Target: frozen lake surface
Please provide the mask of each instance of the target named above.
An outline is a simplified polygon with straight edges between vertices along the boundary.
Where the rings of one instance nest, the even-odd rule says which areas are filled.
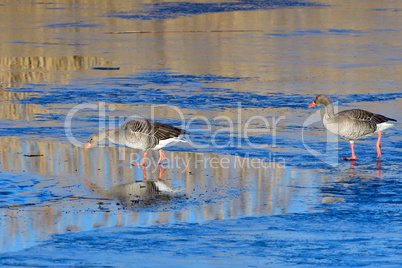
[[[32,267],[56,266],[131,267],[199,267],[232,266],[281,267],[339,266],[402,267],[402,135],[399,124],[402,120],[402,49],[400,45],[402,34],[402,4],[397,1],[219,1],[157,2],[147,1],[103,0],[68,3],[61,1],[11,1],[1,4],[0,109],[0,265]],[[166,148],[167,162],[157,166],[158,153],[149,152],[147,168],[130,166],[142,157],[141,151],[109,144],[88,150],[83,150],[88,137],[100,128],[116,126],[132,116],[140,116],[184,128],[190,132],[189,141]],[[322,109],[307,109],[316,94],[328,95],[339,110],[354,108],[369,110],[398,120],[397,126],[382,133],[382,161],[376,161],[375,137],[357,141],[355,147],[358,161],[350,162],[339,159],[350,154],[349,143],[327,133],[321,122]]]

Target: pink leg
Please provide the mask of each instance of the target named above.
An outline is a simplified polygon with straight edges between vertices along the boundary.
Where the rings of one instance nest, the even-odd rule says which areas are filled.
[[[140,166],[142,167],[143,175],[143,179],[146,180],[147,178],[146,169],[144,165]]]
[[[159,157],[158,164],[166,159],[166,157],[162,149],[159,149]]]
[[[146,163],[146,159],[147,153],[146,150],[143,155],[143,159],[141,163],[137,164],[134,163],[131,165],[136,166],[140,166],[145,167]]]
[[[377,156],[378,160],[380,158],[382,158],[381,151],[381,143],[380,145],[381,137],[381,132],[378,132],[378,139],[376,145],[377,152]]]
[[[161,180],[162,180],[166,172],[166,169],[160,166],[159,167],[159,174],[158,179]]]
[[[357,160],[357,158],[354,152],[354,142],[352,141],[350,141],[351,150],[352,154],[352,156],[348,158],[341,158],[342,160],[346,160],[350,161],[353,160]]]

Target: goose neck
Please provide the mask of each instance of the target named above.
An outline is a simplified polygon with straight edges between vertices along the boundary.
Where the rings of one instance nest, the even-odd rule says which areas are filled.
[[[118,133],[118,128],[110,128],[108,129],[103,132],[101,133],[103,133],[105,138],[111,140],[109,141],[115,142],[117,138],[118,134],[117,131]]]
[[[330,118],[335,117],[334,111],[334,107],[332,103],[329,104],[328,103],[325,107],[325,110],[328,117]]]

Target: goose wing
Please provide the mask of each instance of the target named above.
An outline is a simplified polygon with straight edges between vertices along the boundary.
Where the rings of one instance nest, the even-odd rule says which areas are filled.
[[[136,133],[145,135],[150,136],[159,140],[166,140],[166,139],[178,137],[178,136],[188,134],[186,131],[179,128],[164,124],[143,118],[136,118],[126,121],[121,127],[125,132]]]
[[[387,117],[380,114],[375,114],[368,111],[363,110],[359,109],[354,109],[350,110],[346,110],[338,113],[338,117],[343,117],[351,120],[355,120],[357,121],[364,122],[377,125],[378,124],[383,123],[389,121],[395,121],[397,120],[393,119]]]

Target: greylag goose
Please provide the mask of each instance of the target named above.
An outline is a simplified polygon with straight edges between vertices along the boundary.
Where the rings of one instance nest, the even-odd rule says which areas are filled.
[[[378,139],[376,144],[377,154],[377,158],[381,158],[381,132],[393,126],[393,124],[387,122],[389,121],[397,121],[379,114],[375,114],[364,110],[358,109],[347,110],[334,114],[334,108],[329,98],[324,95],[318,95],[307,108],[309,108],[321,105],[325,106],[325,114],[323,118],[323,123],[327,130],[343,139],[350,141],[352,156],[347,158],[341,158],[344,160],[358,160],[354,152],[354,141],[358,139],[362,139],[378,134]]]
[[[162,148],[173,142],[187,142],[181,135],[187,135],[188,132],[179,128],[157,122],[143,118],[132,118],[127,120],[117,128],[109,128],[102,132],[96,133],[91,135],[85,148],[85,150],[98,144],[105,139],[107,139],[114,143],[136,149],[144,150],[142,162],[138,164],[133,164],[131,165],[144,167],[146,163],[147,150],[159,150],[159,157],[158,164],[166,159],[165,155]]]

